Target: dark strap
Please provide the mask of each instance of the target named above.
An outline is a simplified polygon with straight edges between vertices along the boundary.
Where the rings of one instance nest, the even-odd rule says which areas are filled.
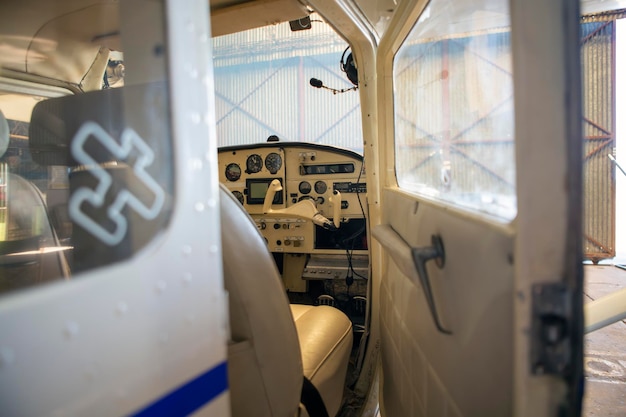
[[[301,397],[301,402],[306,409],[310,417],[329,417],[329,416],[322,398],[318,390],[307,377],[303,377],[303,383]]]

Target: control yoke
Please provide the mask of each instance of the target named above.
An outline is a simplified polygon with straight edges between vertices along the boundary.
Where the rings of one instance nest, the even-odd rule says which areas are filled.
[[[333,196],[329,198],[329,202],[333,205],[333,223],[318,211],[314,202],[310,199],[305,199],[287,208],[275,210],[271,208],[275,193],[282,190],[282,186],[278,180],[274,179],[270,184],[268,188],[264,199],[263,210],[263,214],[287,215],[307,219],[320,226],[326,229],[333,231],[338,229],[340,224],[341,194],[336,190]]]

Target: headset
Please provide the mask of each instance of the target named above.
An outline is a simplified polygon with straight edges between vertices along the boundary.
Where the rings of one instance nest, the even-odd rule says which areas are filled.
[[[346,54],[350,48],[349,45],[344,51],[341,57],[340,62],[340,68],[346,75],[349,80],[356,86],[358,86],[358,74],[356,65],[352,53],[349,53],[346,57]]]

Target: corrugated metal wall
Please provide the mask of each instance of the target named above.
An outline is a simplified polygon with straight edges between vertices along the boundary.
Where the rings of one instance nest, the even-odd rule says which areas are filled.
[[[583,102],[584,168],[583,174],[584,182],[584,257],[595,261],[615,257],[615,168],[608,155],[615,152],[615,20],[584,23],[581,26],[581,49],[583,90],[584,98]]]

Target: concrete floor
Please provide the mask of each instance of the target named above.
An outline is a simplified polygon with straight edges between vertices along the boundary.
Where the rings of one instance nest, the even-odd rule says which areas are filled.
[[[626,321],[621,321],[591,333],[585,336],[585,358],[586,386],[582,417],[626,417]],[[613,291],[626,287],[626,271],[611,265],[585,265],[585,302],[594,300]]]

